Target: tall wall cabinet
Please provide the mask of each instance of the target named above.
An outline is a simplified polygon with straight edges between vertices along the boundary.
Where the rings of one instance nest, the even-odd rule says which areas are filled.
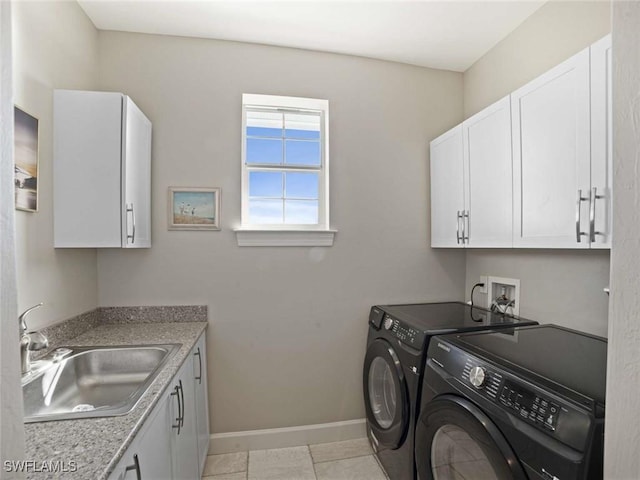
[[[151,122],[127,95],[111,92],[55,90],[54,98],[54,246],[76,248],[90,247],[145,248],[151,245],[150,185],[151,165]]]
[[[612,157],[611,138],[611,37],[608,36],[532,81],[431,142],[432,247],[611,248]]]

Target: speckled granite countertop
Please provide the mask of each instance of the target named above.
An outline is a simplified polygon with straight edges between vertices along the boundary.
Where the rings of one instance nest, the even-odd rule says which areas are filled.
[[[130,323],[101,325],[65,343],[70,346],[87,346],[180,343],[181,347],[165,366],[131,412],[122,416],[45,422],[25,424],[26,458],[39,464],[46,461],[59,462],[65,467],[66,473],[32,472],[27,474],[27,479],[47,479],[60,478],[71,480],[93,480],[106,479],[115,467],[166,388],[183,363],[189,352],[207,326],[206,322],[180,322],[176,323]],[[77,469],[74,473],[70,471],[69,462],[75,462]]]

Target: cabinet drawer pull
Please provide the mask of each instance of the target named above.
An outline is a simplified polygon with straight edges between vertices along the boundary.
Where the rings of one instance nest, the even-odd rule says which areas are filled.
[[[185,414],[186,406],[184,402],[184,392],[182,382],[180,379],[179,384],[180,396],[181,400],[182,408],[180,419],[179,418],[181,426],[184,426],[184,418]]]
[[[198,381],[198,385],[202,383],[202,362],[201,353],[199,347],[198,347],[196,353],[195,351],[194,356],[198,356],[199,372],[198,376],[193,377]]]
[[[182,409],[183,409],[181,400],[179,392],[179,387],[175,385],[174,390],[171,394],[171,396],[176,396],[178,403],[178,415],[176,419],[177,424],[173,425],[172,424],[172,428],[177,428],[178,430],[177,435],[178,433],[179,436],[182,425]]]
[[[134,454],[133,457],[134,461],[134,465],[130,465],[125,468],[125,471],[130,471],[135,470],[136,474],[136,479],[138,480],[142,480],[140,468],[139,459],[137,454]]]
[[[582,197],[582,191],[580,188],[578,191],[576,206],[576,239],[577,243],[581,243],[581,236],[587,236],[587,233],[580,231],[581,215],[581,202],[590,200],[588,197]]]

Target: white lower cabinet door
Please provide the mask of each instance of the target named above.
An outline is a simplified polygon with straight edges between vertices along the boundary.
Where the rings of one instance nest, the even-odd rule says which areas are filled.
[[[109,477],[109,480],[170,480],[172,476],[171,433],[171,426],[168,400],[165,396],[155,408],[130,446],[114,471]]]
[[[210,435],[209,432],[208,395],[207,388],[207,367],[206,344],[206,333],[203,333],[197,343],[192,353],[194,376],[194,395],[196,418],[196,428],[198,452],[198,456],[199,474],[202,475],[208,452]]]
[[[196,433],[196,412],[194,398],[194,385],[193,364],[190,360],[185,362],[172,382],[170,395],[171,415],[173,420],[171,439],[172,463],[173,478],[177,480],[200,480],[198,456],[198,449]]]
[[[168,399],[164,396],[154,410],[155,416],[143,433],[140,442],[140,451],[138,460],[140,467],[141,479],[168,480],[172,478],[172,465],[170,429],[171,422]]]

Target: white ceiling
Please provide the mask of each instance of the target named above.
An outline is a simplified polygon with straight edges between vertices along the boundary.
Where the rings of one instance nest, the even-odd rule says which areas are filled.
[[[354,55],[455,71],[464,71],[540,7],[547,0],[507,0],[501,1],[483,0],[361,1],[344,0],[340,1],[204,0],[197,1],[177,0],[162,1],[138,0],[113,1],[107,0],[78,0],[81,6],[98,29],[219,39],[298,48]]]

